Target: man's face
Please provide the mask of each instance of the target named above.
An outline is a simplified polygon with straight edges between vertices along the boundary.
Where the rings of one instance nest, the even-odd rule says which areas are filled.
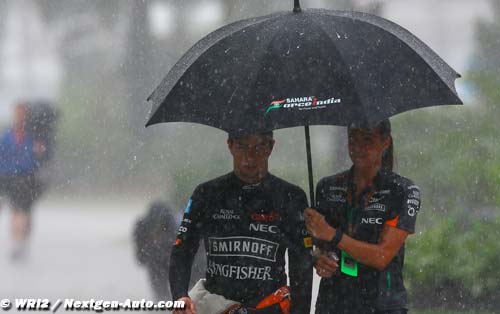
[[[233,157],[233,165],[236,175],[242,180],[247,183],[256,183],[261,181],[268,173],[268,159],[272,151],[274,140],[267,136],[258,134],[256,135],[250,135],[236,139],[227,139],[228,147]]]

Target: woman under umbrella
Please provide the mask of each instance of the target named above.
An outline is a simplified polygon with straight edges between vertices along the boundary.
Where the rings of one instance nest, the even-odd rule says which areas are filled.
[[[372,129],[349,126],[348,131],[348,149],[353,165],[351,169],[335,175],[323,178],[317,185],[317,195],[316,210],[310,208],[306,210],[306,224],[309,231],[318,240],[317,260],[315,266],[318,275],[322,277],[316,307],[316,314],[333,313],[357,313],[395,314],[407,313],[407,304],[406,291],[403,283],[404,245],[407,235],[414,233],[415,221],[420,205],[420,190],[410,180],[392,172],[393,164],[393,146],[390,121],[385,119]]]

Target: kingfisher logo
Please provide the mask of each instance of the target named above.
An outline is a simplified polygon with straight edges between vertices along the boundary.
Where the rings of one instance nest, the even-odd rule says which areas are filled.
[[[327,99],[321,100],[314,96],[307,97],[287,98],[285,99],[272,101],[266,110],[264,115],[267,116],[269,112],[275,109],[284,109],[282,108],[292,109],[296,108],[299,110],[308,110],[321,109],[325,108],[329,105],[341,103],[341,99],[333,97]]]

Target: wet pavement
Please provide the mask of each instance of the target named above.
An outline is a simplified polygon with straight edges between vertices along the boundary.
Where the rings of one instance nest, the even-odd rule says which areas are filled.
[[[31,298],[47,298],[53,302],[58,299],[72,298],[79,300],[114,300],[123,301],[127,299],[138,300],[144,299],[151,300],[152,296],[144,269],[136,264],[133,250],[132,233],[133,224],[145,209],[149,199],[106,200],[74,199],[66,197],[62,199],[50,198],[41,201],[34,210],[34,225],[29,253],[25,261],[14,263],[10,258],[10,210],[4,204],[0,211],[0,299]],[[61,307],[56,313],[65,313]]]
[[[39,203],[34,212],[34,226],[30,248],[26,260],[14,263],[10,258],[10,210],[3,205],[0,215],[0,298],[46,298],[53,300],[60,298],[121,300],[128,298],[134,299],[151,298],[145,272],[135,262],[131,237],[133,223],[146,206],[140,201],[88,201],[66,199],[65,201],[46,200]]]

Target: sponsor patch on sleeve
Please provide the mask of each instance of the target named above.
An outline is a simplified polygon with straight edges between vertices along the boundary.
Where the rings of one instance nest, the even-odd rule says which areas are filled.
[[[397,227],[398,222],[399,218],[399,215],[394,218],[390,220],[385,221],[385,225],[387,225],[393,227]]]
[[[308,237],[304,238],[304,246],[307,248],[311,248],[313,246],[313,242],[312,237]]]
[[[192,203],[192,199],[190,199],[185,209],[184,213],[187,214],[191,211],[190,210]]]

